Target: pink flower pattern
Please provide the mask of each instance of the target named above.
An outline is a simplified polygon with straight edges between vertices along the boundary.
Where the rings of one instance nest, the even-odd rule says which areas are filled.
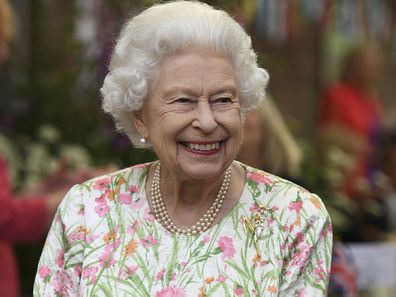
[[[64,252],[61,248],[58,252],[56,260],[57,266],[60,268],[62,268],[64,264]]]
[[[234,249],[233,239],[227,236],[221,236],[218,241],[218,244],[223,253],[223,259],[228,258],[233,258],[236,252],[235,247]]]
[[[121,193],[119,196],[119,201],[120,203],[130,205],[132,202],[132,198],[130,194],[126,193]]]
[[[93,185],[93,189],[102,191],[103,190],[107,190],[109,187],[111,183],[111,179],[107,177],[106,178],[102,178],[97,180]]]
[[[95,211],[98,215],[98,216],[102,218],[108,213],[110,209],[109,205],[105,202],[104,203],[100,203],[95,207]]]
[[[145,207],[144,213],[144,217],[143,215],[144,220],[151,222],[155,221],[155,217],[152,214],[150,210],[151,209],[147,207],[146,209]]]
[[[259,184],[270,185],[271,185],[275,182],[265,173],[249,172],[248,171],[247,177],[255,182]]]
[[[243,288],[242,287],[238,287],[235,291],[235,295],[238,296],[242,296],[243,294]]]
[[[148,248],[153,245],[157,244],[157,239],[152,236],[153,235],[148,235],[147,237],[141,240],[141,243],[143,247]]]
[[[44,279],[49,276],[51,275],[51,270],[48,266],[44,265],[40,267],[39,266],[38,272],[39,276]]]
[[[162,269],[157,273],[155,278],[156,280],[160,280],[163,279],[165,273],[165,269],[164,268]]]
[[[89,267],[84,269],[82,273],[82,278],[85,279],[89,279],[89,280],[91,284],[95,283],[96,277],[96,273],[98,272],[99,268],[96,266],[91,266]]]
[[[155,297],[185,297],[187,296],[185,291],[183,289],[174,287],[168,287],[170,288],[165,288],[156,293]]]
[[[80,277],[82,273],[82,269],[81,265],[77,265],[76,267],[75,265],[74,271],[74,275]]]
[[[294,201],[296,202],[291,202],[289,205],[289,210],[295,210],[297,214],[299,214],[302,206],[303,204],[303,202],[301,201]]]
[[[137,210],[141,208],[141,206],[142,208],[145,202],[144,199],[140,198],[138,200],[134,201],[133,200],[131,204],[132,210]]]

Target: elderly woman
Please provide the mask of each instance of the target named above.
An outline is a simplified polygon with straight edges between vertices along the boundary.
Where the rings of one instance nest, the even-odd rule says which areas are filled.
[[[110,68],[102,89],[104,110],[112,114],[119,128],[127,133],[134,145],[153,148],[160,161],[135,166],[74,186],[62,202],[47,239],[39,265],[34,290],[35,296],[296,296],[325,296],[328,279],[332,238],[329,217],[319,198],[305,190],[285,180],[234,161],[240,147],[243,112],[258,104],[263,95],[268,76],[263,69],[258,68],[250,39],[239,25],[225,12],[195,1],[178,1],[153,6],[130,20],[122,30],[112,57]]]

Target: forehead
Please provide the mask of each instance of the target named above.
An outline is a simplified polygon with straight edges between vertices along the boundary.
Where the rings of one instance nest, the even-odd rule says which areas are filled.
[[[164,57],[161,64],[161,69],[165,69],[171,71],[181,67],[184,67],[186,64],[191,65],[204,67],[209,69],[221,67],[228,68],[228,70],[233,70],[232,62],[231,59],[223,55],[209,51],[203,50],[184,50]],[[210,62],[207,61],[210,60]]]
[[[158,87],[167,88],[190,87],[209,87],[217,85],[220,87],[228,86],[231,88],[236,88],[236,82],[234,68],[231,59],[220,55],[209,52],[185,52],[167,56],[163,60],[160,66],[159,79],[156,85]]]

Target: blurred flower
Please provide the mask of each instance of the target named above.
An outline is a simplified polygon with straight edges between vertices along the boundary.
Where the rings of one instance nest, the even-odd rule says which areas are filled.
[[[328,146],[324,152],[325,165],[324,170],[325,175],[329,183],[332,187],[337,188],[345,181],[345,177],[351,173],[355,166],[355,158],[338,147],[336,146]]]
[[[78,145],[72,144],[66,144],[61,146],[60,150],[60,154],[59,154],[62,159],[66,161],[68,167],[73,169],[78,168],[82,168],[89,167],[92,162],[89,154],[87,150],[83,147]]]
[[[8,138],[0,133],[0,156],[6,160],[10,172],[12,185],[15,191],[22,191],[33,187],[59,172],[70,169],[82,169],[89,168],[92,162],[90,155],[85,147],[75,144],[62,143],[62,136],[59,131],[55,126],[49,124],[45,124],[40,126],[37,132],[38,140],[34,140],[25,136],[21,137]]]
[[[41,181],[46,177],[50,175],[56,171],[59,167],[59,162],[56,157],[51,156],[45,145],[41,143],[32,143],[27,147],[25,165],[25,173],[26,175],[24,188],[27,188],[33,186]]]
[[[58,143],[61,139],[61,135],[58,129],[54,126],[50,124],[44,124],[40,126],[38,130],[38,136],[40,139],[41,140],[48,143]]]
[[[22,163],[20,155],[19,156],[18,151],[12,141],[4,135],[3,136],[0,132],[0,155],[7,163],[9,169],[11,181],[11,182],[14,186],[17,180],[18,180],[18,176],[21,169]]]
[[[327,145],[319,152],[311,145],[305,142],[304,147],[305,158],[301,172],[305,172],[302,178],[305,182],[304,186],[320,196],[326,207],[331,218],[335,237],[338,237],[353,226],[355,215],[358,211],[358,207],[355,201],[347,196],[342,190],[342,186],[349,174],[350,175],[355,164],[354,157],[349,154],[336,145]],[[322,153],[321,158],[322,162],[318,164],[317,153]]]

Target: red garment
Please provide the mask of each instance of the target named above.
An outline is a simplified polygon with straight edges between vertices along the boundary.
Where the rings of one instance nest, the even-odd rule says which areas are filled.
[[[0,158],[0,295],[10,297],[19,297],[19,280],[16,261],[12,246],[15,243],[19,242],[36,241],[40,239],[46,231],[47,211],[44,197],[37,198],[13,199],[10,184],[7,167],[4,160]]]
[[[354,156],[358,159],[353,179],[360,177],[368,178],[370,174],[370,170],[372,154],[378,144],[379,136],[382,124],[382,111],[379,98],[365,94],[355,87],[349,84],[343,83],[331,87],[326,90],[321,98],[320,113],[320,125],[322,128],[327,126],[336,125],[344,127],[360,136],[367,146],[368,150],[360,156]]]

